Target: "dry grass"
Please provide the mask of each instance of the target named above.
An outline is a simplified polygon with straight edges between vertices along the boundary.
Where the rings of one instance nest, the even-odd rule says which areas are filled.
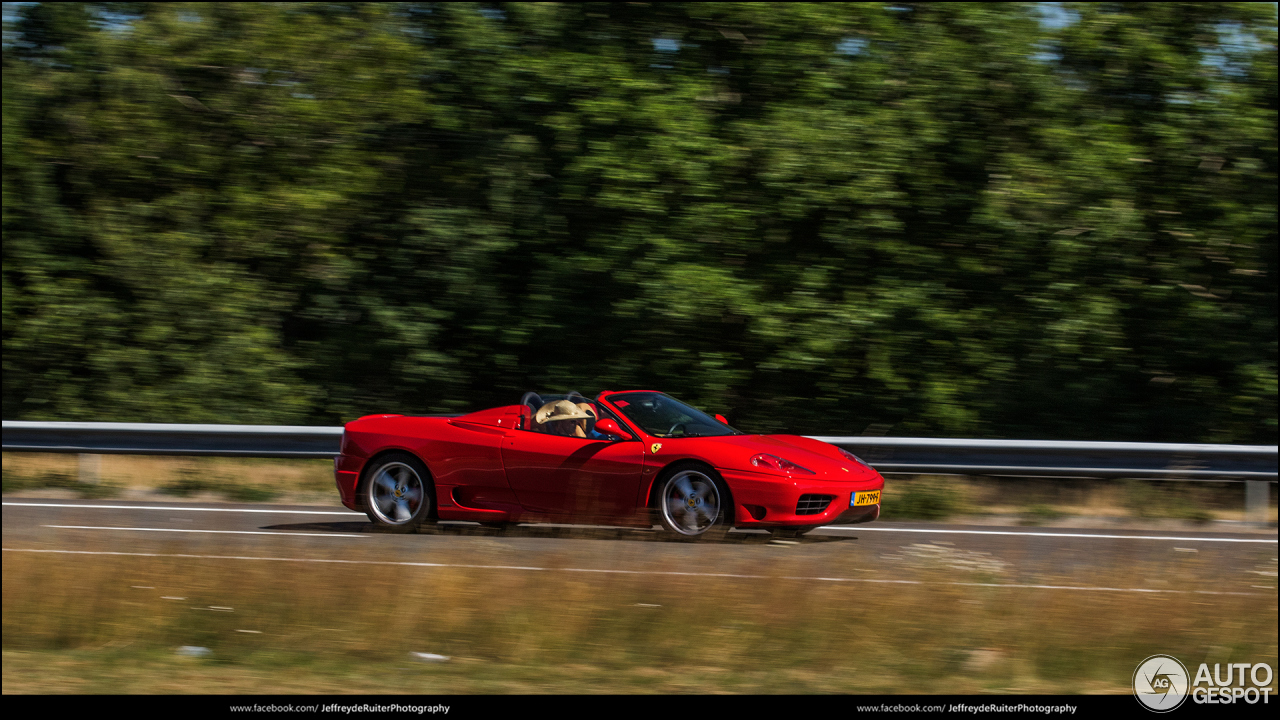
[[[5,492],[39,492],[107,496],[140,497],[156,494],[220,500],[334,503],[336,499],[332,461],[255,458],[179,457],[128,455],[100,455],[97,491],[80,482],[79,456],[74,454],[3,453]]]
[[[1127,518],[1150,520],[1167,519],[1198,522],[1217,520],[1244,520],[1245,484],[1240,482],[1218,482],[1163,480],[1138,480],[924,476],[909,478],[892,476],[887,479],[884,497],[885,519],[942,519],[964,515],[1011,517],[1025,524],[1039,524],[1069,517],[1084,517],[1116,520]],[[1274,493],[1269,510],[1269,522],[1276,523],[1277,509]]]
[[[907,478],[889,477],[884,494],[885,519],[942,519],[975,514],[1018,519],[1025,524],[1038,524],[1067,517],[1205,520],[1243,520],[1244,483],[1166,482],[1093,480],[966,478],[952,476]],[[334,504],[336,499],[331,461],[241,458],[197,458],[120,455],[100,455],[99,481],[94,487],[79,482],[79,456],[72,454],[4,453],[5,492],[59,496],[118,497],[138,499],[159,495],[191,497],[191,499]],[[1276,522],[1277,510],[1273,499],[1269,521]]]
[[[1254,596],[1162,595],[1091,593],[945,585],[883,585],[534,572],[125,557],[81,557],[5,552],[3,567],[3,683],[6,693],[212,693],[229,692],[668,693],[693,692],[808,693],[1125,693],[1136,662],[1153,653],[1170,653],[1189,662],[1277,662],[1277,608],[1274,590]],[[413,651],[451,656],[449,663],[415,663]],[[177,657],[180,646],[209,647],[209,658]],[[1133,568],[1110,568],[1115,585],[1127,585]],[[761,571],[785,575],[786,560],[776,559]],[[955,579],[921,567],[918,579]],[[1195,587],[1191,576],[1167,578],[1177,586]]]

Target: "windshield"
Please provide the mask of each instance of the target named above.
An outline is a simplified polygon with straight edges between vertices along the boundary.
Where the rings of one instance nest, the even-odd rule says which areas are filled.
[[[625,416],[651,435],[666,438],[720,436],[742,434],[727,425],[665,394],[653,392],[635,392],[610,395],[607,400],[620,409]]]

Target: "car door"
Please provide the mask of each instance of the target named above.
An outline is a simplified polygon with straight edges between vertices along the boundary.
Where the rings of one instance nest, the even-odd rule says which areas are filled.
[[[508,481],[521,505],[533,515],[580,520],[625,517],[633,515],[643,472],[643,450],[640,442],[558,436],[515,429],[502,442],[502,457]]]

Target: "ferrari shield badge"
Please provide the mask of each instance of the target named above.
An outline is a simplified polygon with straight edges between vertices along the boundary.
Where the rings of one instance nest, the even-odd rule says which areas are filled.
[[[651,445],[651,454],[655,454],[661,449],[662,445],[661,443],[655,443]]]

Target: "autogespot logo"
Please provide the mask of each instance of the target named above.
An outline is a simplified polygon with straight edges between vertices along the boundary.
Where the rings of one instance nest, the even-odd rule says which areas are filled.
[[[1144,707],[1155,712],[1167,712],[1175,709],[1183,703],[1187,697],[1190,677],[1184,665],[1174,657],[1167,655],[1153,655],[1142,662],[1134,672],[1132,683],[1135,696]]]

